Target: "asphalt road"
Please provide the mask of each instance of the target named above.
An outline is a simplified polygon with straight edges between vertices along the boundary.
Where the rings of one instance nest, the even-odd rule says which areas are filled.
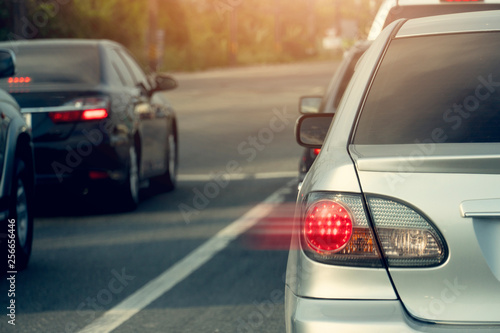
[[[178,189],[168,193],[145,193],[137,210],[130,213],[111,213],[88,205],[85,201],[65,203],[53,202],[40,210],[35,220],[35,236],[31,261],[28,269],[15,275],[15,326],[8,323],[10,281],[5,276],[0,283],[0,332],[211,332],[284,332],[283,293],[288,241],[287,227],[291,221],[296,193],[296,175],[301,148],[295,143],[293,132],[299,95],[322,94],[334,70],[333,62],[291,65],[267,66],[196,73],[176,73],[180,88],[166,95],[177,111],[180,135],[180,169]]]

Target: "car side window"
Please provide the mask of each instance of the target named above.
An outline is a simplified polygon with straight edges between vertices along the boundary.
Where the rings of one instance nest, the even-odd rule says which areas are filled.
[[[130,71],[122,59],[119,55],[117,50],[113,48],[109,50],[110,60],[114,69],[124,85],[124,86],[129,87],[136,87],[136,85],[135,81],[130,72]]]
[[[124,86],[127,84],[126,83],[122,75],[120,75],[116,61],[113,60],[111,56],[110,51],[105,49],[105,55],[106,53],[105,62],[105,74],[106,72],[108,82],[112,85]]]
[[[144,87],[148,90],[150,89],[150,85],[146,76],[142,69],[141,69],[137,63],[132,57],[131,55],[124,51],[120,50],[118,52],[121,57],[131,71],[133,76],[135,80],[136,86],[143,84]]]

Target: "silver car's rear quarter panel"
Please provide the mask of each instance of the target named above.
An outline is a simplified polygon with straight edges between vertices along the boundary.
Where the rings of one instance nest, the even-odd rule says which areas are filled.
[[[297,295],[314,298],[359,299],[397,299],[385,269],[365,268],[324,264],[309,259],[300,248],[300,236],[301,204],[296,207],[294,231],[287,267],[287,283]],[[359,185],[353,163],[345,148],[332,147],[328,153],[313,164],[312,170],[308,174],[299,195],[299,203],[305,194],[318,191],[324,191],[348,193],[360,193]],[[321,168],[321,173],[315,170]]]

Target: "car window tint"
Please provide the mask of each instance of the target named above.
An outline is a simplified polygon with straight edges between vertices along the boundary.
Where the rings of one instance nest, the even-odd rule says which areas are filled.
[[[70,84],[74,83],[97,84],[100,82],[100,65],[98,48],[95,46],[68,46],[46,45],[38,45],[19,45],[15,47],[16,61],[16,77],[29,77],[31,86],[39,84]],[[8,86],[7,79],[2,79],[0,82],[1,86]]]
[[[131,71],[137,85],[141,83],[148,89],[149,89],[149,84],[146,76],[143,71],[132,57],[126,52],[124,52],[120,50],[119,53],[120,55]]]
[[[107,79],[108,83],[112,85],[125,86],[125,80],[120,74],[118,70],[118,66],[113,58],[109,49],[105,48],[104,49],[106,56],[104,60],[105,62],[105,68],[107,76]]]
[[[129,69],[126,65],[123,60],[119,55],[117,50],[113,48],[113,49],[110,50],[110,59],[113,66],[117,73],[120,77],[125,86],[130,87],[136,87],[136,83]]]
[[[354,139],[355,144],[406,144],[427,141],[454,143],[477,142],[500,142],[500,58],[497,53],[500,48],[500,33],[496,32],[482,33],[454,34],[397,39],[392,42],[373,83],[360,116]]]
[[[443,4],[421,5],[410,5],[394,7],[390,10],[385,22],[383,26],[384,28],[391,23],[398,19],[404,18],[408,19],[440,15],[488,10],[500,10],[500,4],[472,4],[469,2],[462,4],[448,4],[450,3]]]
[[[356,51],[356,52],[352,57],[350,62],[340,82],[339,90],[338,90],[336,95],[334,101],[333,100],[334,109],[337,109],[339,105],[345,91],[354,73],[356,65],[359,59],[363,53],[365,51]]]

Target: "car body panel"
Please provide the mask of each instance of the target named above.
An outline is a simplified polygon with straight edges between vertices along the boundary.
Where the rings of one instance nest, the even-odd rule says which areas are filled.
[[[343,332],[362,333],[369,332],[392,333],[439,333],[460,332],[467,333],[471,332],[490,333],[497,333],[499,330],[498,326],[490,325],[455,325],[428,323],[416,320],[409,316],[399,300],[328,300],[296,297],[287,286],[285,290],[285,323],[287,332],[315,333],[320,332]]]
[[[2,176],[0,182],[0,197],[4,198],[10,195],[11,183],[14,171],[13,168],[13,164],[17,147],[18,138],[23,135],[27,136],[31,146],[31,137],[30,130],[21,115],[20,108],[12,97],[0,88],[0,111],[3,116],[0,120],[0,131],[1,157],[1,172]],[[31,157],[33,153],[31,150]]]
[[[350,128],[355,116],[351,113],[342,111],[343,109],[352,110],[358,110],[365,90],[352,88],[353,81],[369,82],[373,73],[373,68],[384,49],[387,41],[391,35],[391,30],[387,30],[381,36],[366,52],[365,60],[358,64],[359,68],[347,88],[347,92],[351,95],[349,99],[343,98],[339,108],[340,112],[336,113],[330,132],[335,131],[337,140],[329,140],[323,148],[326,152],[321,159],[315,161],[306,177],[298,196],[298,202],[302,202],[306,193],[318,191],[339,191],[351,193],[361,193],[354,165],[346,147],[350,134]],[[386,270],[382,269],[347,268],[338,266],[317,263],[306,257],[301,248],[299,237],[296,232],[292,234],[291,249],[288,261],[286,283],[294,294],[302,297],[325,298],[366,299],[372,298],[379,299],[397,299]],[[295,214],[296,229],[300,219],[301,209],[298,204]],[[353,286],[362,284],[362,280],[367,287],[358,289]],[[395,27],[398,23],[394,23],[391,27]]]
[[[400,269],[390,268],[390,273],[400,298],[409,312],[415,317],[424,320],[443,322],[481,322],[488,323],[500,321],[500,276],[496,276],[490,267],[499,267],[500,257],[495,256],[496,247],[481,250],[481,245],[487,241],[485,232],[476,231],[486,222],[493,236],[500,231],[500,224],[492,220],[485,221],[480,218],[463,218],[460,210],[464,201],[482,199],[500,198],[500,173],[499,169],[500,153],[496,157],[497,170],[485,170],[479,162],[474,170],[457,153],[454,157],[451,152],[457,152],[457,147],[445,145],[437,148],[429,159],[433,165],[415,160],[402,159],[418,149],[416,145],[407,145],[393,151],[392,146],[383,147],[374,145],[371,149],[352,146],[351,153],[358,168],[359,179],[364,193],[394,198],[398,201],[410,203],[431,220],[437,226],[447,242],[449,250],[449,258],[442,266],[425,269]],[[374,163],[376,171],[367,171],[365,166],[377,158],[388,161],[386,170],[382,171],[384,163]],[[457,167],[456,171],[439,172],[450,162]],[[397,163],[386,156],[400,159]],[[358,150],[364,150],[365,154],[361,155]]]
[[[2,272],[24,269],[29,261],[31,251],[33,235],[33,217],[32,213],[34,190],[35,184],[33,146],[30,127],[26,119],[21,113],[20,107],[8,93],[0,89],[0,191],[0,248],[6,259],[0,265]],[[2,78],[15,72],[15,56],[10,50],[0,49],[2,60]],[[16,252],[13,259],[12,251]]]

